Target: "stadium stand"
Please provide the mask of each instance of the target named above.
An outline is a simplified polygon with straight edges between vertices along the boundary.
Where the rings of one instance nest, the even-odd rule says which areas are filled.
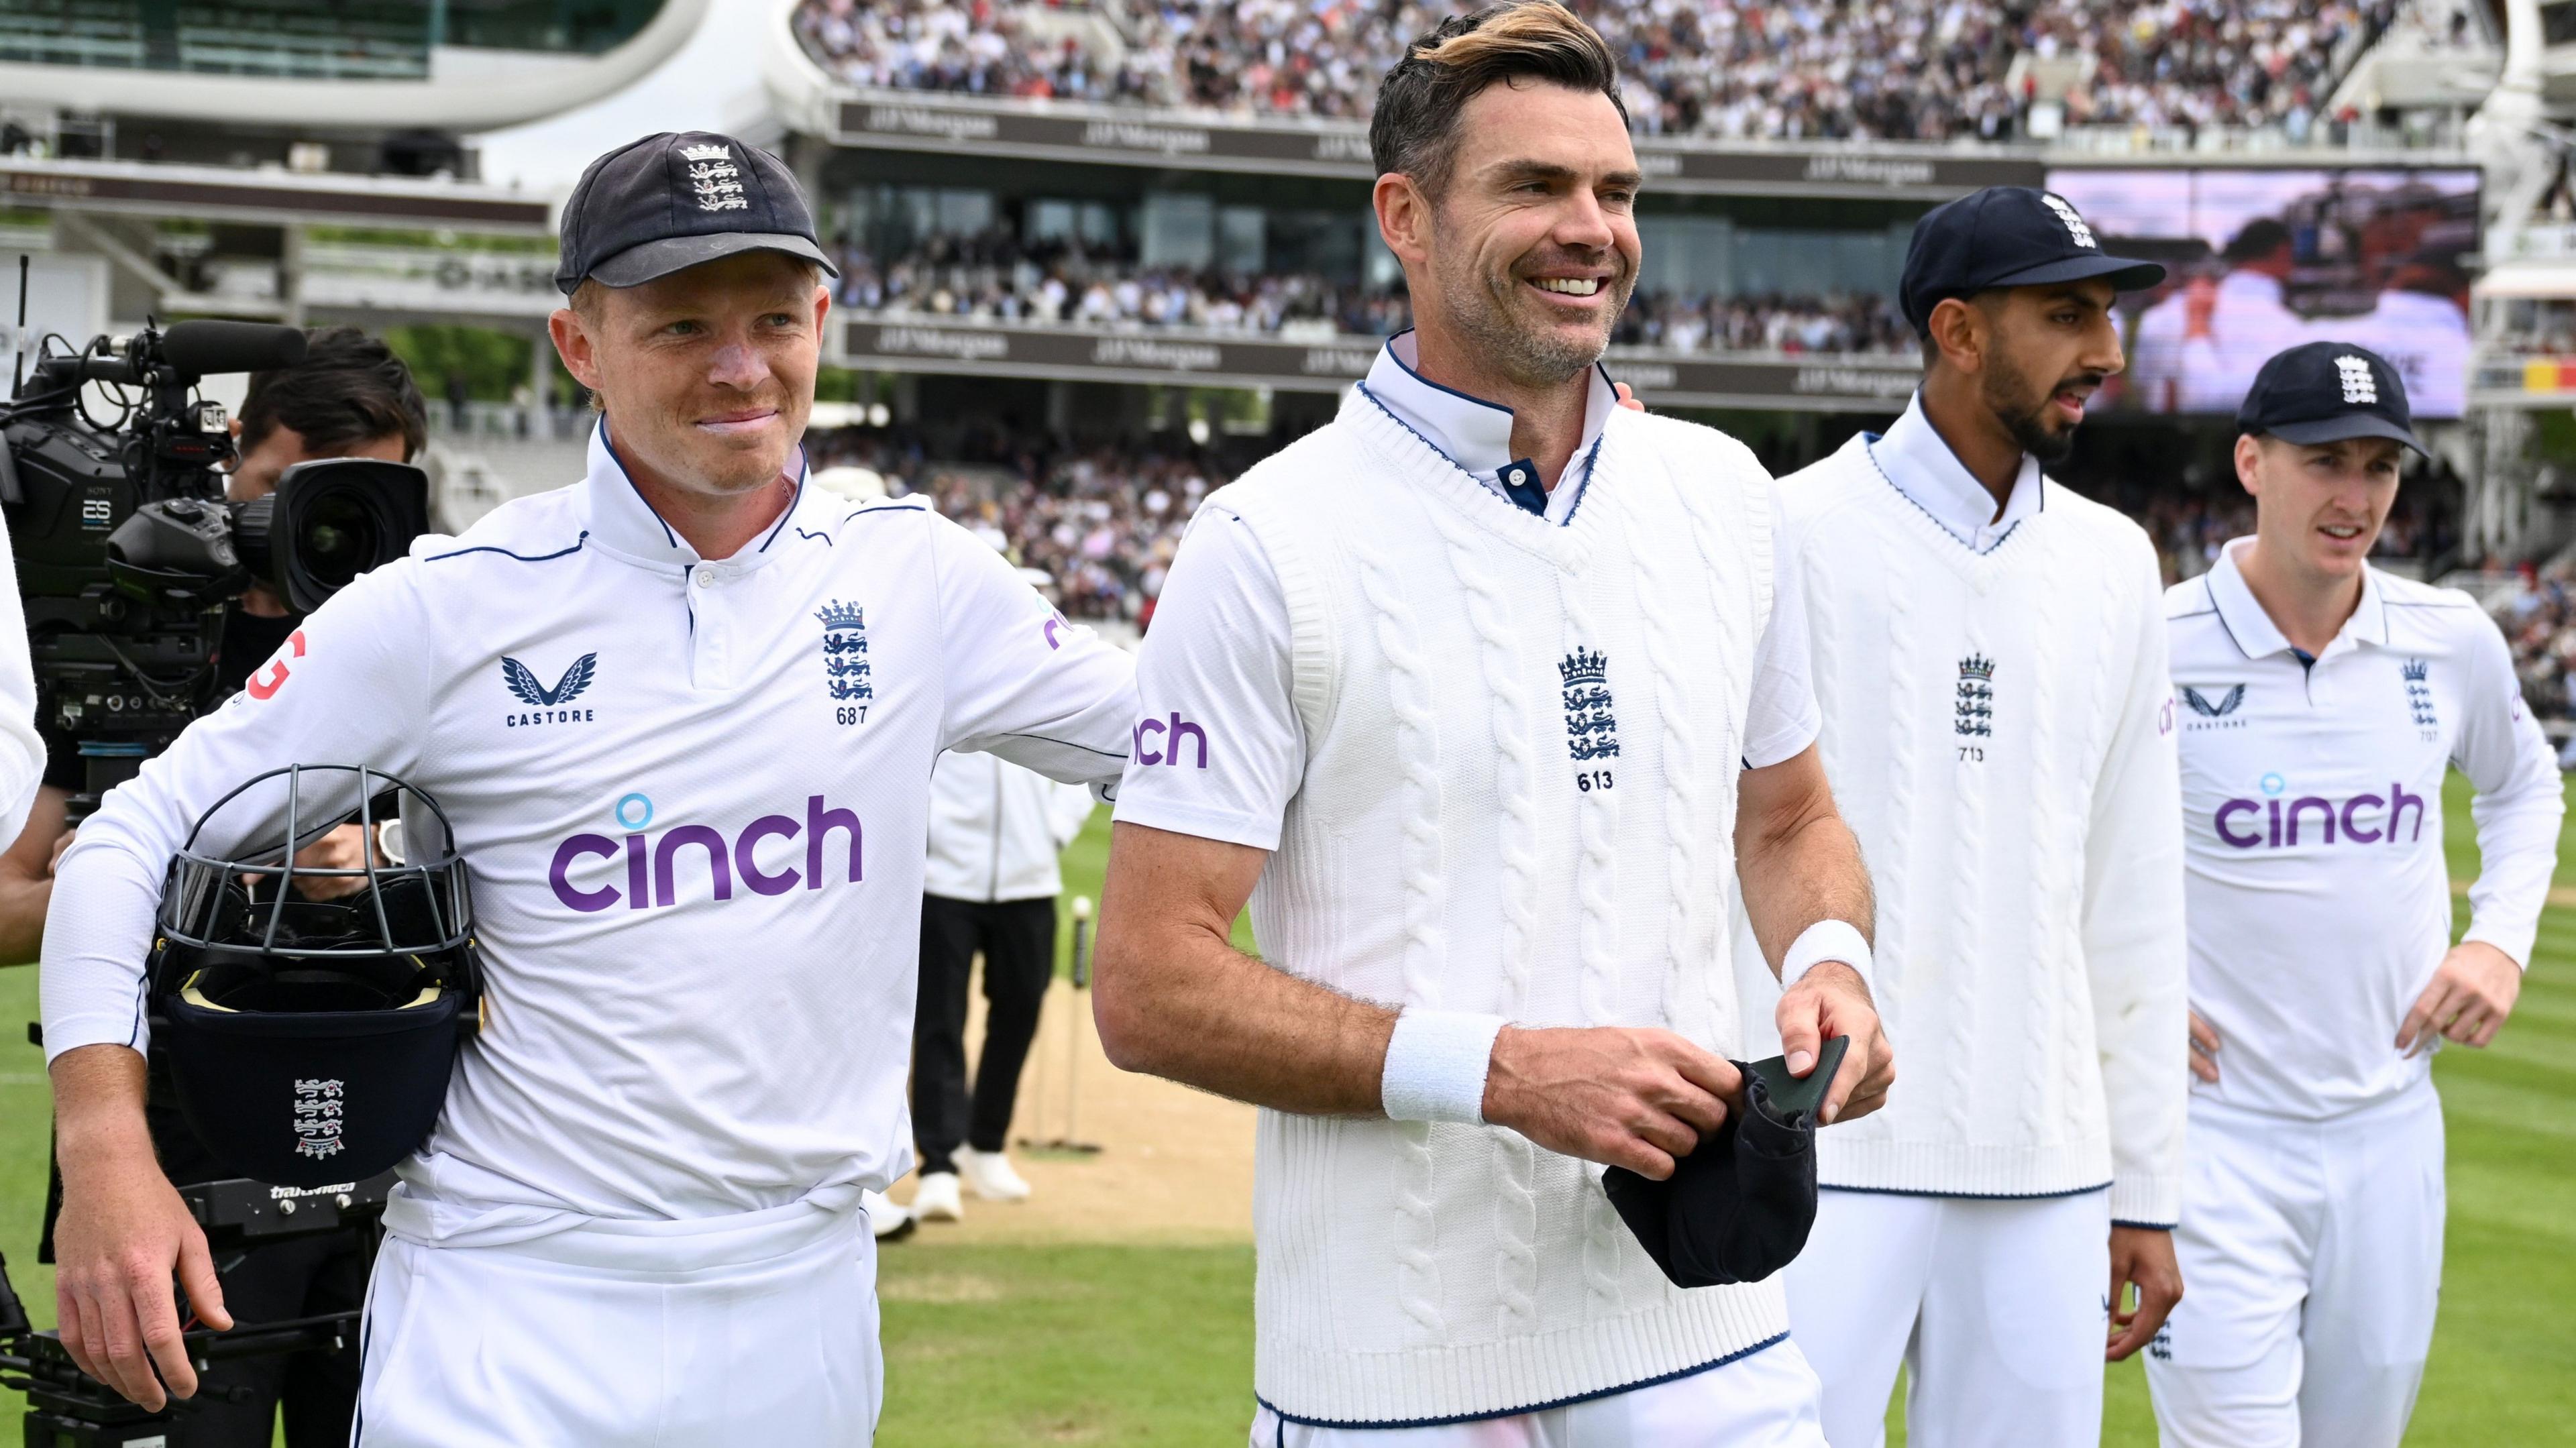
[[[1152,267],[1065,240],[1026,243],[999,229],[963,236],[933,236],[898,259],[881,262],[859,246],[842,247],[839,305],[871,315],[1105,326],[1184,327],[1210,331],[1316,336],[1386,336],[1410,326],[1410,307],[1399,290],[1340,284],[1314,273]],[[1615,342],[1676,352],[1907,353],[1915,346],[1892,302],[1877,293],[1845,297],[1729,296],[1639,290],[1623,317]]]
[[[2046,98],[2070,125],[2276,131],[2295,144],[2311,139],[2340,75],[2399,14],[2400,0],[2158,0],[2110,15],[2075,0],[2043,0],[2025,10],[1970,6],[1957,0],[1883,0],[1848,6],[1588,0],[1577,6],[1621,55],[1632,123],[1640,132],[1748,139],[2010,140],[2027,135],[2033,102]],[[1369,113],[1376,78],[1440,12],[1414,2],[1345,0],[1162,0],[1099,13],[1088,40],[1052,6],[951,0],[802,0],[794,25],[810,57],[846,85],[1078,100],[1252,115],[1359,119]],[[2449,36],[2438,16],[2421,25]]]

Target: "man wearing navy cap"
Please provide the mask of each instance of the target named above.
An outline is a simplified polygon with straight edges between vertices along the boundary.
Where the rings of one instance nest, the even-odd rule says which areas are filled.
[[[2505,639],[2469,596],[2379,571],[2365,561],[2398,491],[2404,451],[2420,451],[2401,374],[2382,356],[2351,343],[2315,342],[2284,351],[2263,365],[2238,414],[2237,478],[2256,499],[2257,531],[2166,597],[2183,785],[2192,1042],[2191,1150],[2176,1241],[2192,1291],[2152,1345],[2146,1370],[2167,1448],[2394,1448],[2403,1436],[2429,1348],[2439,1287],[2444,1218],[2443,1124],[2428,1065],[2439,1042],[2485,1047],[2513,1009],[2551,879],[2564,801],[2550,749],[2524,705]],[[2473,785],[2481,869],[2465,939],[2451,947],[2442,784],[2454,761]]]
[[[2085,220],[2061,197],[2028,188],[1989,188],[1936,208],[1914,230],[1901,301],[1923,342],[1926,376],[1900,419],[1781,483],[1784,580],[1806,601],[1827,771],[1878,885],[1881,1008],[1909,1058],[1885,1111],[1818,1136],[1819,1213],[1807,1249],[1787,1271],[1792,1333],[1823,1379],[1825,1436],[1837,1448],[1876,1446],[1899,1363],[1908,1368],[1911,1444],[2060,1448],[2098,1438],[2106,1314],[2114,1359],[2143,1347],[2180,1291],[2169,1233],[2179,1208],[2185,1069],[2180,837],[2157,558],[2138,526],[2042,477],[2043,465],[2064,460],[2091,397],[2124,363],[2111,308],[2117,291],[2154,285],[2161,267],[2104,254]],[[1766,987],[1743,975],[1750,1023],[1768,1019]],[[2136,1311],[2106,1309],[2135,1286]]]
[[[241,780],[290,763],[363,762],[410,779],[443,803],[473,868],[489,1014],[457,1065],[437,1128],[401,1169],[367,1303],[357,1441],[371,1448],[524,1448],[528,1445],[865,1444],[880,1402],[871,1245],[859,1202],[910,1168],[906,1097],[931,767],[942,750],[987,750],[1066,782],[1107,782],[1123,768],[1135,699],[1127,657],[1063,623],[993,550],[913,499],[853,506],[807,485],[799,441],[810,411],[829,294],[805,201],[778,161],[725,135],[651,136],[593,163],[566,206],[554,338],[567,366],[604,407],[581,484],[505,504],[468,531],[363,577],[305,620],[250,688],[108,797],[62,861],[44,952],[44,1000],[65,1185],[59,1277],[64,1343],[84,1366],[150,1408],[197,1387],[170,1297],[174,1263],[197,1317],[229,1327],[201,1234],[154,1162],[144,1127],[139,983],[165,864],[192,821]]]

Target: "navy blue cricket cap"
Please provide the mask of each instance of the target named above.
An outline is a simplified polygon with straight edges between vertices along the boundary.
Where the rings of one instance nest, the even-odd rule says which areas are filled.
[[[2091,228],[2065,199],[2035,188],[1998,186],[1981,189],[1938,206],[1921,218],[1913,230],[1899,288],[1901,309],[1919,336],[1928,336],[1928,317],[1941,300],[2001,288],[2106,278],[2121,292],[2149,288],[2164,280],[2165,267],[2155,262],[2104,255]]]
[[[2410,406],[2400,374],[2386,359],[2363,347],[2335,341],[2317,341],[2285,349],[2262,364],[2237,413],[2239,433],[2276,437],[2292,444],[2315,445],[2355,438],[2386,437],[2424,454],[2427,450],[2412,430]]]
[[[835,278],[839,274],[819,244],[810,209],[793,175],[775,156],[723,134],[694,132],[652,134],[599,157],[584,171],[561,215],[557,287],[568,296],[587,278],[616,289],[635,286],[689,267],[748,251],[776,252],[814,262]]]

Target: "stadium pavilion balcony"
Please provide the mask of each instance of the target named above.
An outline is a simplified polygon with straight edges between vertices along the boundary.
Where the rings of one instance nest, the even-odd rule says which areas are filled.
[[[231,0],[195,5],[172,0],[0,0],[0,63],[9,63],[327,80],[423,80],[432,78],[434,54],[447,47],[557,54],[600,55],[637,34],[662,7],[662,0],[433,0],[429,3],[338,3],[334,0]]]

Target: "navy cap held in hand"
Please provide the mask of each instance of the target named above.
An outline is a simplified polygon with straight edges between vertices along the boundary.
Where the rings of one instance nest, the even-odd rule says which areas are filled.
[[[652,134],[602,156],[588,166],[562,211],[557,287],[568,296],[587,278],[616,289],[635,286],[704,262],[750,251],[774,251],[817,263],[828,275],[839,275],[818,240],[810,209],[793,175],[771,154],[722,134],[696,132]]]
[[[2103,277],[2119,292],[2146,289],[2163,281],[2166,268],[2155,262],[2104,255],[2091,228],[2065,199],[2033,187],[1988,187],[1938,206],[1915,224],[1900,282],[1900,306],[1919,337],[1929,335],[1929,316],[1940,301],[1997,288],[2059,283]]]
[[[2391,439],[2424,454],[2426,450],[2411,428],[2411,410],[2400,373],[2381,356],[2365,348],[2342,342],[2322,341],[2294,346],[2271,357],[2260,369],[2237,413],[2239,432],[2274,437],[2293,444],[2316,445],[2354,438],[2379,437]]]

